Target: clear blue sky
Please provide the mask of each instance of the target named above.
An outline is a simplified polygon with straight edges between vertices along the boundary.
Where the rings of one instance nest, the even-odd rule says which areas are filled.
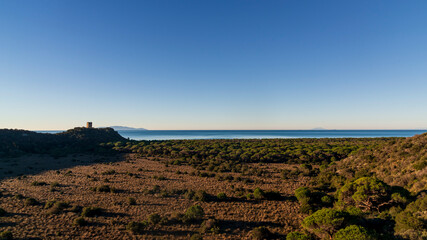
[[[0,128],[48,129],[68,129],[92,120],[95,126],[122,125],[152,129],[307,129],[318,127],[337,129],[396,129],[427,128],[427,1],[360,0],[356,1],[285,0],[281,1],[199,1],[154,0],[148,1],[38,1],[2,0],[0,4]]]

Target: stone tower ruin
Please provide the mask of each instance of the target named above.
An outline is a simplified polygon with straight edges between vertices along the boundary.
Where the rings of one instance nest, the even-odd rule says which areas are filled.
[[[92,128],[92,122],[87,122],[86,127],[87,128]]]

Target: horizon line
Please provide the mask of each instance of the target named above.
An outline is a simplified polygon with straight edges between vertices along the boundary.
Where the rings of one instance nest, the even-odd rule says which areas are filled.
[[[416,130],[423,131],[423,130],[427,131],[427,128],[398,128],[376,129],[362,129],[364,128],[358,129],[345,128],[341,129],[146,129],[142,130],[137,128],[136,129],[118,130],[116,131],[349,131],[353,130],[358,131],[362,131],[373,130],[371,131],[380,130]],[[22,129],[14,128],[17,130],[40,131],[65,131],[70,129],[42,130],[44,129],[33,130],[35,129]],[[111,128],[109,127],[93,127],[96,128]],[[2,128],[5,129],[9,129],[7,128]],[[8,128],[11,129],[15,129],[13,128]]]

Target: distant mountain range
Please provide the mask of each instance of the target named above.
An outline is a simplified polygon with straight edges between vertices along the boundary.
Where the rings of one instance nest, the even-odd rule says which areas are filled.
[[[316,128],[311,129],[313,130],[327,130],[327,129],[320,127],[316,127]]]
[[[110,126],[110,128],[112,128],[117,131],[124,130],[146,130],[148,129],[142,128],[137,128],[122,126]]]

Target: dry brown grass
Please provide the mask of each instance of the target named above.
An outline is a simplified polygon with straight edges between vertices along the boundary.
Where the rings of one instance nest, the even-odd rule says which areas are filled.
[[[135,235],[126,230],[126,225],[132,221],[142,222],[151,214],[158,214],[163,217],[185,212],[185,209],[197,203],[178,195],[165,196],[161,194],[147,194],[145,190],[157,185],[164,191],[171,192],[184,189],[203,190],[214,196],[222,192],[233,200],[197,202],[204,210],[206,215],[204,219],[215,218],[222,225],[219,234],[210,233],[203,235],[205,239],[245,239],[253,228],[264,225],[275,234],[283,235],[298,228],[303,215],[298,212],[298,203],[285,198],[278,201],[254,201],[239,200],[234,189],[241,187],[254,190],[257,186],[264,190],[272,190],[280,192],[284,197],[293,195],[295,189],[305,184],[307,179],[302,176],[298,179],[284,180],[280,179],[280,169],[289,168],[287,164],[250,164],[255,168],[262,168],[269,173],[265,177],[245,176],[254,179],[254,183],[219,181],[215,178],[192,176],[188,174],[180,174],[176,172],[191,172],[195,170],[188,166],[166,166],[162,162],[138,157],[132,154],[119,156],[102,157],[102,163],[93,163],[99,156],[80,155],[57,159],[40,156],[24,157],[1,162],[1,172],[15,171],[1,177],[0,188],[4,195],[0,199],[0,207],[9,212],[0,224],[2,230],[11,230],[15,238],[57,239],[189,239],[191,235],[198,232],[200,224],[189,224],[175,223],[150,225],[142,235]],[[89,223],[85,226],[77,226],[74,222],[80,215],[78,207],[72,210],[73,206],[87,207],[91,206],[103,208],[104,213],[96,217],[84,217]],[[70,207],[54,214],[50,214],[48,209],[43,208],[46,202],[53,199],[68,203]],[[106,184],[115,189],[115,192],[97,192],[90,189]],[[33,206],[25,205],[25,198],[35,198],[41,204]],[[47,183],[47,185],[35,186],[31,185],[34,181]],[[24,172],[25,177],[9,177]],[[129,198],[135,198],[136,204],[129,204]],[[156,179],[152,176],[164,176],[165,180]],[[16,194],[21,194],[24,199],[16,199]],[[239,174],[227,173],[238,177]],[[110,174],[102,174],[106,172],[113,172]],[[50,168],[55,170],[44,170]]]

